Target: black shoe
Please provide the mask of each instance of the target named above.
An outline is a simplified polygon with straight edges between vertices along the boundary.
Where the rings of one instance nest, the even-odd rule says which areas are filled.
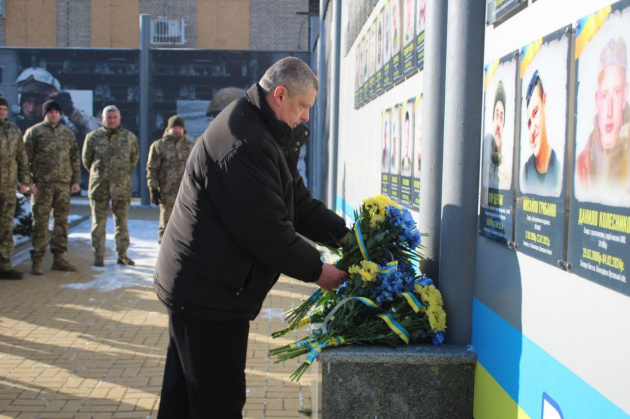
[[[94,261],[94,266],[100,267],[104,267],[104,260],[103,256],[100,256],[96,255]]]
[[[19,280],[23,278],[23,274],[13,269],[8,269],[10,270],[4,270],[0,271],[0,279],[11,280]]]

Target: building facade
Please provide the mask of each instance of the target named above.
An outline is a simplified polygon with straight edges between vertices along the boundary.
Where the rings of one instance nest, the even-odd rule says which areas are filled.
[[[149,14],[152,19],[152,48],[181,48],[230,50],[307,51],[309,36],[309,0],[96,0],[4,0],[0,5],[0,46],[15,47],[126,48],[139,48],[139,14]]]

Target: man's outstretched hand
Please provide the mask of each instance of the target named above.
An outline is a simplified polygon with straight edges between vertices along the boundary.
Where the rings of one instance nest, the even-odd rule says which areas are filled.
[[[325,262],[322,267],[322,272],[319,278],[315,283],[322,288],[327,291],[332,291],[342,285],[348,279],[348,274],[344,271],[338,269],[332,265]]]

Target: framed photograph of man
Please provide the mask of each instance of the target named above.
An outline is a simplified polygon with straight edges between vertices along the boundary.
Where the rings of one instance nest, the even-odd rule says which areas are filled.
[[[630,121],[628,53],[630,45],[630,1],[624,0],[593,13],[579,20],[576,25],[575,58],[576,62],[575,93],[575,118],[573,186],[569,219],[569,239],[567,258],[572,272],[629,296],[630,289],[625,269],[630,263],[630,128]]]
[[[388,108],[383,111],[381,117],[381,147],[382,151],[381,156],[381,193],[389,196],[390,192],[390,172],[391,150],[391,119],[392,109]]]
[[[357,44],[354,55],[355,55],[355,87],[354,92],[355,90],[354,101],[354,108],[357,109],[360,107],[361,80],[361,61],[360,44]]]
[[[577,29],[577,39],[581,41],[584,36],[593,36],[588,42],[580,42],[576,47],[576,65],[577,77],[576,90],[575,151],[574,190],[575,196],[579,202],[590,202],[623,207],[630,207],[630,171],[628,166],[630,155],[627,150],[630,145],[630,111],[628,89],[629,74],[628,67],[628,47],[630,47],[630,21],[627,8],[608,12],[607,18],[593,35]]]
[[[369,33],[366,32],[363,39],[363,44],[364,56],[365,60],[363,70],[363,98],[362,102],[364,106],[366,104],[370,101],[369,94]]]
[[[564,258],[563,252],[565,235],[565,198],[567,142],[569,81],[569,49],[572,34],[569,27],[564,27],[523,47],[520,52],[519,77],[521,87],[520,112],[520,136],[518,176],[519,189],[516,209],[515,240],[518,250],[555,266]]]
[[[560,197],[564,183],[565,156],[568,110],[568,67],[569,35],[561,29],[541,40],[536,41],[523,48],[521,52],[521,92],[522,92],[520,129],[521,133],[519,177],[520,192],[547,197]]]
[[[384,49],[383,58],[383,88],[385,92],[394,86],[392,78],[392,38],[391,15],[391,11],[390,0],[386,0],[382,10],[383,14],[383,45]]]
[[[372,101],[376,96],[375,90],[376,86],[375,80],[376,70],[376,19],[370,23],[367,34],[368,42],[368,55],[369,59],[368,82],[368,101]]]
[[[395,200],[399,202],[400,200],[400,185],[399,187],[400,180],[401,138],[401,114],[402,104],[397,104],[392,108],[391,123],[391,142],[390,165],[390,196]]]
[[[375,92],[376,96],[382,94],[383,90],[383,56],[384,52],[383,31],[384,14],[384,10],[381,10],[377,16],[376,23],[376,63],[375,86]]]
[[[513,52],[498,60],[485,66],[484,71],[484,99],[483,122],[482,151],[482,170],[481,175],[482,189],[511,190],[515,143],[516,101],[516,80],[518,60],[517,53]]]
[[[402,45],[403,43],[402,36],[403,38],[401,21],[402,17],[402,9],[401,0],[390,0],[391,6],[391,18],[392,56],[391,62],[392,72],[392,83],[397,84],[404,80],[403,73],[403,56]]]
[[[383,31],[384,15],[384,9],[379,12],[376,21],[376,71],[382,70],[383,62],[384,48],[383,43],[384,35]]]
[[[483,132],[481,140],[482,159],[481,172],[481,185],[479,223],[479,233],[483,236],[505,244],[513,239],[513,212],[514,191],[512,187],[512,178],[515,143],[516,97],[518,54],[515,50],[500,59],[486,65],[484,69],[484,93]]]
[[[417,71],[417,54],[415,46],[415,0],[403,0],[403,74],[405,77],[409,77]]]
[[[413,168],[414,145],[413,141],[414,129],[413,125],[414,121],[414,107],[415,97],[408,100],[402,104],[401,115],[401,148],[400,171],[400,203],[411,210],[413,186],[412,182]]]
[[[419,212],[420,199],[421,177],[422,149],[422,126],[423,128],[422,119],[422,114],[423,110],[422,105],[422,94],[418,94],[414,100],[413,115],[414,113],[413,148],[413,191],[412,195],[413,199],[412,209]]]
[[[416,0],[416,26],[416,45],[417,67],[419,71],[423,69],[424,65],[424,46],[425,24],[426,0]]]

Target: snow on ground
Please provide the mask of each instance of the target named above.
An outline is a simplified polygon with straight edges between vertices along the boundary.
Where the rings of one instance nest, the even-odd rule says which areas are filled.
[[[113,219],[109,217],[107,225],[107,235],[106,244],[105,267],[96,267],[90,264],[88,268],[92,270],[94,279],[88,282],[62,285],[62,287],[77,289],[94,289],[105,292],[121,288],[139,286],[153,286],[153,278],[155,262],[158,250],[157,235],[158,221],[134,220],[128,220],[128,226],[131,238],[131,243],[127,253],[130,258],[136,262],[135,267],[116,264],[117,256],[115,252]],[[71,230],[68,241],[84,241],[86,245],[91,246],[91,220],[87,220]]]
[[[89,281],[62,285],[62,287],[77,289],[95,289],[102,292],[110,291],[121,288],[139,286],[153,286],[153,278],[155,262],[158,250],[157,235],[158,221],[134,220],[129,220],[128,223],[131,239],[128,255],[137,264],[133,266],[127,266],[116,264],[117,256],[115,251],[113,218],[109,217],[107,224],[107,232],[105,262],[105,267],[96,267],[91,264],[93,257],[91,246],[91,218],[70,229],[68,239],[69,255],[68,259],[72,261],[71,251],[80,247],[81,252],[88,252],[89,256],[83,260],[89,260],[90,264],[86,266],[78,266],[80,271],[91,270],[85,274],[93,279]],[[13,259],[14,265],[30,259],[30,248],[15,255]]]

